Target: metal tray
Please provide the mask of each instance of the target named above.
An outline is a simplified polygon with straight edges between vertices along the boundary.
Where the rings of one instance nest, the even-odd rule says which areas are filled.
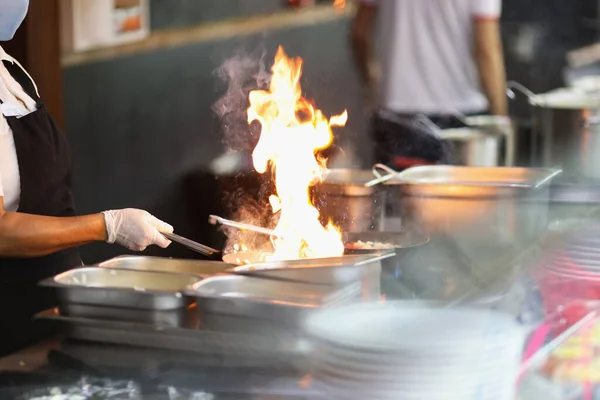
[[[229,332],[205,329],[198,329],[194,326],[186,327],[172,327],[124,321],[110,321],[106,320],[63,316],[56,308],[39,313],[35,319],[55,321],[61,323],[65,334],[68,338],[103,343],[119,344],[159,349],[181,351],[209,355],[233,355],[249,360],[255,357],[276,356],[287,358],[297,356],[304,357],[309,346],[305,338],[296,332],[273,331],[268,329],[250,334],[244,329]]]
[[[314,285],[343,286],[363,281],[366,276],[379,280],[380,276],[382,261],[395,255],[393,250],[376,252],[378,254],[364,255],[352,255],[340,257],[317,259],[308,259],[285,261],[239,266],[227,271],[240,275],[277,278],[309,283]]]
[[[181,293],[202,279],[199,277],[166,273],[92,267],[71,270],[41,282],[40,285],[53,287],[57,288],[60,304],[67,304],[71,303],[124,308],[152,310],[171,310],[186,307],[190,301]]]
[[[61,315],[69,317],[99,319],[118,321],[126,321],[153,324],[159,326],[184,327],[188,322],[191,310],[184,308],[173,310],[162,311],[150,310],[145,310],[95,306],[80,304],[66,303],[59,306]]]
[[[221,276],[206,279],[196,284],[188,294],[195,297],[198,310],[203,314],[208,313],[212,314],[233,315],[258,319],[283,321],[288,323],[299,324],[308,312],[325,307],[333,307],[354,302],[359,302],[361,298],[361,291],[360,284],[351,285],[341,288],[334,288],[325,286],[277,281],[252,277],[236,276]]]
[[[533,188],[545,185],[549,185],[553,177],[560,174],[561,170],[557,170],[538,168],[481,167],[446,166],[422,166],[408,169],[401,173],[401,179],[392,179],[385,184],[409,184],[424,185],[479,186],[494,187]]]
[[[106,268],[129,269],[139,271],[164,272],[180,274],[194,275],[202,277],[209,277],[220,273],[235,266],[220,261],[190,260],[140,256],[121,256],[103,262],[97,265],[100,267]]]

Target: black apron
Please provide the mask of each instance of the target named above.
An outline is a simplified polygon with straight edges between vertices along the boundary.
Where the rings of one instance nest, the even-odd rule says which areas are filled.
[[[13,77],[38,104],[36,111],[20,118],[14,117],[6,117],[13,133],[20,175],[21,191],[18,212],[31,214],[60,217],[75,216],[71,184],[71,158],[69,145],[65,136],[56,125],[37,95],[34,84],[25,72],[18,64],[4,61],[5,66]],[[40,280],[82,264],[78,250],[73,248],[42,257],[25,259],[9,258],[0,258],[0,306],[3,311],[0,315],[0,354],[8,354],[53,334],[51,327],[32,321],[33,314],[56,305],[53,290],[37,287]]]

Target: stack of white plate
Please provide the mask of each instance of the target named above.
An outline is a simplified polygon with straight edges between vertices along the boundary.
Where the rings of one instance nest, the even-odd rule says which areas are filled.
[[[317,388],[329,399],[350,400],[354,399],[461,400],[513,400],[524,337],[523,330],[507,315],[480,309],[436,309],[410,302],[391,302],[383,304],[363,304],[322,311],[310,317],[307,322],[307,329],[316,345],[313,357],[313,376]]]
[[[587,280],[591,281],[600,280],[600,226],[590,226],[567,234],[561,238],[551,255],[547,259],[543,266],[547,271],[562,277]]]

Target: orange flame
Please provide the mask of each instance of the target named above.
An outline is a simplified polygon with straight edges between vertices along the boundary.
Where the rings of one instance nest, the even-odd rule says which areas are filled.
[[[335,8],[337,8],[341,10],[345,9],[346,5],[346,0],[335,0],[333,6]]]
[[[319,213],[310,201],[310,186],[320,180],[325,166],[323,160],[318,160],[314,153],[330,146],[333,139],[332,126],[344,126],[347,119],[347,112],[333,117],[329,120],[307,100],[302,97],[300,82],[302,67],[302,58],[288,58],[282,47],[279,47],[272,70],[272,77],[269,90],[256,90],[251,92],[249,97],[248,122],[258,121],[261,125],[261,135],[253,154],[254,168],[261,174],[266,172],[270,164],[273,169],[277,194],[270,195],[270,203],[274,213],[279,213],[280,217],[272,240],[275,250],[271,259],[278,260],[317,257],[333,257],[343,255],[344,249],[339,229],[331,224],[326,227],[322,226],[319,220]]]

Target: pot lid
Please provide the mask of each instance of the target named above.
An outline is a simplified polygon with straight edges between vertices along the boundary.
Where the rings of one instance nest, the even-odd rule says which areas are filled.
[[[529,101],[531,105],[545,108],[564,109],[570,109],[574,110],[579,109],[596,108],[600,109],[600,96],[578,90],[563,88],[560,89],[530,97]]]

